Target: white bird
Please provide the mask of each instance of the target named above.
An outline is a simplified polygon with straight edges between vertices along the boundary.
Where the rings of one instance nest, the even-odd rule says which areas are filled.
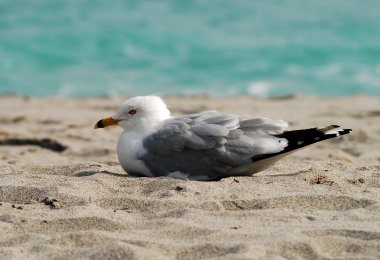
[[[119,161],[124,170],[130,175],[151,177],[164,176],[183,179],[202,180],[213,180],[231,176],[251,175],[267,168],[283,157],[298,149],[320,141],[350,133],[352,129],[336,129],[340,126],[332,125],[321,128],[314,128],[290,131],[284,131],[289,126],[285,121],[252,116],[242,116],[231,114],[225,114],[214,111],[209,111],[175,117],[171,117],[170,112],[160,97],[152,96],[141,96],[128,99],[113,116],[98,121],[94,128],[102,128],[112,125],[120,125],[124,130],[117,143],[117,153]]]

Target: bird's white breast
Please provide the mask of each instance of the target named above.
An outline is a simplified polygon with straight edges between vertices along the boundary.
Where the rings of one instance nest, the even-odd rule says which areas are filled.
[[[146,176],[154,176],[142,161],[137,159],[138,158],[146,153],[146,151],[143,146],[142,143],[143,136],[137,132],[132,132],[124,131],[120,137],[117,146],[117,153],[119,161],[121,165],[126,172],[131,172],[140,174]]]

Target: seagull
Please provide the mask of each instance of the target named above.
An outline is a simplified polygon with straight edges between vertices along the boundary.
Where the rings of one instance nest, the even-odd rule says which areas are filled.
[[[156,96],[138,96],[127,100],[111,117],[103,118],[95,124],[94,129],[103,128],[113,125],[120,125],[124,130],[117,143],[117,151],[118,159],[122,167],[129,175],[134,176],[156,177],[163,176],[181,179],[197,180],[201,181],[216,180],[233,176],[248,176],[266,169],[285,156],[301,148],[321,141],[350,133],[352,129],[338,129],[339,125],[332,125],[324,127],[287,131],[288,123],[282,120],[275,120],[263,117],[230,114],[226,114],[215,111],[208,111],[173,117],[162,99]]]

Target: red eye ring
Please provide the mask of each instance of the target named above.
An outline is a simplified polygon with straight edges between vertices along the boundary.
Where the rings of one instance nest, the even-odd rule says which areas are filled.
[[[137,110],[133,109],[132,109],[128,111],[128,114],[132,115],[137,113]]]

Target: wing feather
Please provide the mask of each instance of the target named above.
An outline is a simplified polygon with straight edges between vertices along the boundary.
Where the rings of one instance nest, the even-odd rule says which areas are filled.
[[[180,172],[201,178],[217,178],[225,174],[233,167],[242,165],[251,161],[251,157],[257,155],[282,151],[287,144],[282,140],[272,135],[281,133],[286,129],[287,123],[281,120],[273,120],[261,117],[246,117],[242,118],[236,115],[226,115],[213,111],[198,113],[182,116],[166,120],[152,133],[142,140],[144,147],[148,152],[140,158],[153,173],[157,176],[166,175],[173,172]]]
[[[201,136],[213,136],[217,137],[217,136],[221,137],[222,136],[224,137],[228,135],[229,131],[226,127],[216,124],[198,124],[191,127],[191,131]]]

